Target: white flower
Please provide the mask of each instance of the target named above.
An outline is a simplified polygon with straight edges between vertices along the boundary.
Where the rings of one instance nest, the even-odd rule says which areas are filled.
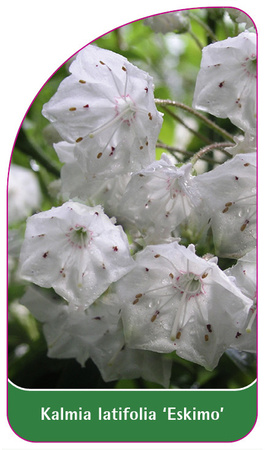
[[[30,286],[20,301],[22,305],[26,306],[35,318],[43,324],[43,331],[47,344],[48,350],[47,355],[51,358],[75,358],[83,367],[87,359],[91,358],[98,368],[104,381],[108,382],[119,379],[129,379],[142,377],[147,380],[155,382],[168,388],[172,361],[165,359],[162,355],[152,352],[130,349],[125,344],[121,316],[121,302],[114,291],[107,292],[85,310],[72,308],[61,298],[54,293]]]
[[[157,33],[161,33],[165,34],[169,32],[177,32],[181,33],[185,32],[189,30],[190,24],[189,19],[181,12],[173,12],[169,13],[165,13],[149,17],[144,20],[144,24],[148,26]]]
[[[132,170],[138,170],[147,165],[155,158],[155,145],[162,123],[162,116],[157,110],[154,102],[152,78],[145,72],[132,65],[125,57],[89,44],[78,53],[77,57],[70,67],[71,75],[62,81],[56,93],[43,108],[43,114],[56,128],[64,140],[72,145],[75,158],[79,163],[81,170],[91,174],[100,174],[108,177],[112,174],[126,173]],[[57,143],[56,150],[60,155],[60,146],[65,144]]]
[[[9,229],[8,232],[8,284],[13,281],[20,281],[22,280],[18,280],[17,266],[21,249],[21,247],[23,240],[23,233],[21,229]]]
[[[36,214],[28,219],[24,242],[21,251],[20,262],[21,266],[20,271],[22,277],[42,287],[53,287],[56,292],[66,300],[74,305],[85,307],[92,303],[108,288],[110,284],[126,274],[133,267],[133,260],[130,255],[127,237],[120,226],[115,226],[105,214],[100,206],[94,207],[89,207],[76,202],[67,202],[61,206]]]
[[[256,264],[256,248],[237,261],[236,265],[226,270],[225,273],[230,276],[234,276],[236,284],[244,294],[252,300],[252,304],[249,310],[248,318],[247,318],[245,326],[241,332],[238,331],[232,344],[231,347],[241,351],[256,352],[256,288],[257,271]]]
[[[225,150],[233,156],[240,153],[245,153],[256,152],[257,149],[256,144],[256,136],[251,135],[248,133],[244,135],[235,136],[234,138],[234,142],[237,143],[233,146],[226,147]]]
[[[50,292],[46,292],[35,287],[30,286],[21,300],[20,303],[27,307],[35,318],[43,324],[43,331],[48,347],[48,356],[52,358],[75,358],[83,367],[90,354],[90,349],[94,347],[96,342],[104,336],[117,329],[117,325],[120,318],[120,303],[112,293],[99,299],[85,310],[79,308],[74,309],[61,298]]]
[[[160,160],[153,163],[141,171],[132,175],[121,201],[120,210],[120,215],[129,225],[134,226],[139,230],[147,243],[160,243],[171,236],[171,232],[175,230],[189,216],[191,209],[196,201],[191,185],[191,174],[192,164],[186,164],[178,168],[173,165],[167,156],[163,154]]]
[[[234,8],[232,8],[228,7],[230,8],[225,8],[225,9],[233,20],[234,20],[238,23],[244,23],[246,26],[246,28],[250,28],[254,26],[254,24],[251,18],[245,13],[241,10]]]
[[[230,346],[237,332],[244,326],[251,302],[248,298],[243,295],[230,278],[223,273],[216,264],[216,257],[208,261],[195,255],[194,246],[185,247],[175,242],[167,244],[149,246],[136,255],[137,267],[117,283],[117,291],[124,303],[122,313],[126,343],[133,348],[144,349],[157,352],[166,353],[175,351],[181,357],[199,364],[209,369],[213,369],[217,364],[224,351]]]
[[[146,380],[160,384],[167,388],[169,385],[172,361],[157,353],[145,350],[138,350],[129,348],[125,343],[124,333],[122,323],[120,320],[116,329],[101,338],[90,350],[91,359],[97,366],[101,373],[102,378],[107,382],[119,379],[131,379],[142,378]]]
[[[248,153],[244,154],[238,154],[233,158],[227,161],[221,165],[206,173],[199,175],[193,179],[194,187],[201,201],[198,208],[194,210],[195,224],[198,230],[211,227],[213,234],[213,239],[215,247],[215,253],[219,256],[231,258],[239,258],[256,246],[256,153]]]
[[[229,118],[233,124],[245,131],[255,135],[256,129],[256,34],[246,31],[233,38],[230,37],[225,40],[214,43],[204,48],[202,58],[200,70],[197,78],[193,102],[194,107],[210,113],[221,118]]]
[[[117,219],[119,215],[118,213],[120,201],[127,185],[132,175],[126,173],[108,178],[94,178],[89,174],[81,170],[79,164],[74,160],[68,160],[65,156],[66,162],[61,170],[61,193],[64,198],[72,199],[77,198],[91,205],[96,205],[101,204],[104,208],[105,213],[110,217],[115,216]],[[65,149],[69,146],[65,142]],[[71,154],[66,152],[67,156]]]
[[[29,169],[13,164],[11,164],[10,168],[8,190],[8,219],[9,225],[13,224],[24,219],[40,208],[42,198],[39,184],[36,175]]]

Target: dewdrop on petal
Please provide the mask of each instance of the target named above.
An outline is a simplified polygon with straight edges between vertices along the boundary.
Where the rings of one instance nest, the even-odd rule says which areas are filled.
[[[114,225],[112,221],[103,211],[101,206],[89,207],[80,203],[69,201],[59,207],[55,207],[50,210],[39,213],[29,218],[27,222],[25,237],[20,256],[20,274],[24,279],[46,288],[53,287],[57,293],[74,306],[84,308],[95,301],[109,286],[112,282],[116,281],[131,270],[134,264],[133,260],[130,254],[127,237],[121,227]]]
[[[153,80],[148,74],[132,64],[124,57],[111,51],[106,50],[93,45],[89,45],[78,53],[70,68],[71,75],[63,80],[54,96],[43,106],[43,114],[54,126],[62,137],[62,141],[75,145],[73,151],[78,162],[88,173],[105,175],[122,173],[140,169],[150,163],[155,157],[155,146],[162,123],[162,115],[156,109],[153,92]],[[57,143],[57,149],[62,144]]]

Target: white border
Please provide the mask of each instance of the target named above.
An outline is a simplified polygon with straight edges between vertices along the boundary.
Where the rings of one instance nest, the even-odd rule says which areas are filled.
[[[249,388],[253,386],[257,381],[256,379],[248,385],[241,388],[233,389],[117,389],[113,390],[109,389],[55,389],[35,389],[24,388],[19,386],[14,383],[8,378],[8,382],[14,387],[22,391],[34,392],[93,392],[123,392],[160,392],[158,391],[165,392],[171,392],[173,396],[173,394],[180,391],[181,392],[216,392],[214,391],[229,392],[242,391]]]

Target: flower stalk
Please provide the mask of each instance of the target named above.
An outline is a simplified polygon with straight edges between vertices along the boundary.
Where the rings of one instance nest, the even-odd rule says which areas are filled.
[[[224,129],[197,111],[193,108],[180,102],[175,101],[167,99],[155,99],[155,103],[158,105],[165,106],[173,106],[184,110],[188,112],[196,117],[202,121],[210,128],[216,132],[224,138],[229,140],[230,142],[234,142],[234,139],[232,135]]]

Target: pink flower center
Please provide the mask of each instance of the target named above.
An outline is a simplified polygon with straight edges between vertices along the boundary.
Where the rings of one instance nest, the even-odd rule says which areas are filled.
[[[90,243],[92,240],[92,235],[93,233],[86,228],[86,227],[82,225],[76,224],[75,226],[70,228],[68,232],[65,234],[68,239],[69,243],[76,248],[83,249],[87,247]]]
[[[115,99],[116,106],[115,104],[116,117],[119,117],[122,122],[127,124],[129,127],[133,121],[134,121],[136,113],[136,107],[135,103],[132,99],[128,93],[126,96],[123,96],[116,98]]]

